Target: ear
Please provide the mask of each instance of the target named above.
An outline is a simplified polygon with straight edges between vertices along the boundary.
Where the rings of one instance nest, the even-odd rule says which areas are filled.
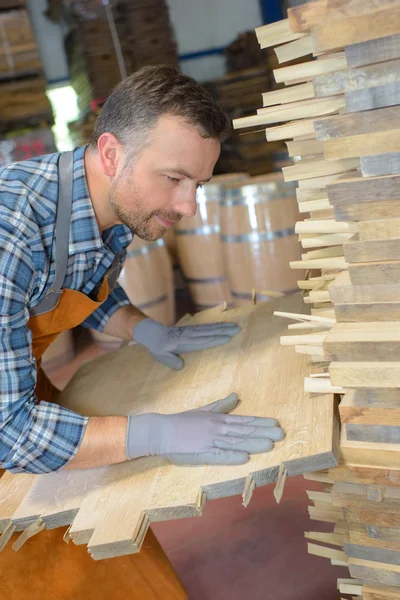
[[[101,165],[104,175],[110,178],[114,178],[123,165],[124,159],[124,152],[121,144],[113,134],[106,132],[100,136],[97,143],[97,147]]]

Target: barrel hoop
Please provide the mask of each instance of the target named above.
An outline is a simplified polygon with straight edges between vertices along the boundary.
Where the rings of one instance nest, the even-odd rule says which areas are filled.
[[[253,293],[240,292],[236,292],[231,290],[231,294],[234,298],[245,299],[250,299],[250,301],[253,297]],[[277,299],[274,297],[270,296],[266,294],[258,293],[257,291],[256,298],[263,299]]]
[[[167,294],[163,294],[163,295],[148,302],[140,304],[135,304],[136,307],[140,309],[145,309],[162,303],[169,299]]]
[[[126,258],[131,258],[143,255],[146,255],[150,253],[150,252],[158,247],[162,247],[165,245],[163,239],[159,239],[148,245],[133,249],[127,250],[126,254]]]
[[[200,278],[191,278],[185,277],[185,281],[190,284],[195,284],[212,283],[216,283],[228,281],[227,280],[225,276],[219,276],[221,277]]]
[[[219,225],[206,225],[191,229],[176,229],[176,235],[205,235],[218,234],[220,233],[220,229]]]
[[[227,243],[256,242],[267,241],[271,241],[275,240],[279,238],[287,237],[295,234],[295,228],[287,228],[287,229],[272,231],[262,232],[254,231],[250,233],[246,234],[234,235],[221,235],[222,242]]]
[[[225,192],[223,197],[220,202],[221,207],[232,206],[252,206],[266,202],[293,197],[295,196],[295,190],[291,185],[277,188],[273,183],[273,187],[270,191],[274,192],[266,196],[267,189],[254,189],[243,192],[243,188],[231,189]]]

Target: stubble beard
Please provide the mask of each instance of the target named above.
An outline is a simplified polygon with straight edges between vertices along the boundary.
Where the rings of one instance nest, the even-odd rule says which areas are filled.
[[[128,184],[121,181],[121,176],[113,183],[109,192],[109,203],[114,213],[118,220],[129,228],[133,234],[146,241],[155,241],[163,236],[167,228],[162,225],[155,217],[160,216],[172,221],[179,221],[182,216],[173,211],[163,210],[156,210],[149,213],[145,212],[140,201],[140,194],[131,181]],[[129,197],[130,201],[130,205],[129,209],[124,205],[122,197]]]

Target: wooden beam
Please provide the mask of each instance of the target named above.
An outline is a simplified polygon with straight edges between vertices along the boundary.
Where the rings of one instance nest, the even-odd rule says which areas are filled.
[[[393,59],[400,58],[400,34],[395,35],[350,45],[345,47],[345,54],[349,69],[376,63],[381,63]]]
[[[333,182],[327,186],[327,193],[330,203],[334,206],[348,204],[367,203],[381,201],[396,200],[400,200],[400,175],[394,175],[392,176],[379,177],[368,179],[357,176],[343,179],[337,182]],[[370,207],[365,211],[368,213]]]
[[[381,64],[375,65],[369,65],[364,67],[345,69],[331,73],[324,74],[316,77],[313,80],[314,91],[317,98],[335,95],[345,92],[353,92],[356,90],[362,90],[369,89],[400,81],[400,59],[396,59],[385,63],[385,68],[383,69]]]
[[[361,135],[357,135],[328,140],[324,142],[324,154],[326,159],[340,159],[366,156],[388,152],[396,152],[400,151],[400,128],[388,131],[381,131],[377,133],[368,133]]]
[[[352,284],[356,285],[377,284],[397,284],[400,280],[400,261],[382,261],[378,262],[368,262],[348,264],[349,273]]]
[[[343,304],[364,303],[385,302],[390,303],[400,301],[400,283],[397,282],[385,284],[368,283],[352,284],[348,270],[338,274],[329,287],[329,292],[331,299],[334,304]]]
[[[400,238],[400,219],[381,219],[383,220],[366,221],[359,224],[359,236],[361,241],[384,240],[390,240]]]
[[[305,37],[306,34],[302,34],[297,32],[293,32],[290,26],[288,18],[256,28],[255,32],[261,48],[267,48],[293,41]]]
[[[346,18],[342,18],[333,26],[331,20],[327,20],[319,24],[313,31],[312,35],[314,46],[314,53],[330,51],[342,48],[349,45],[398,34],[400,33],[400,5],[393,4],[390,8],[375,11],[369,14],[350,16]]]
[[[315,77],[322,74],[341,70],[347,67],[346,59],[343,52],[318,60],[310,61],[273,70],[276,83],[281,83],[290,84],[290,82],[298,82],[310,80]]]
[[[318,0],[313,2],[309,2],[302,5],[293,7],[288,10],[289,25],[292,32],[307,33],[322,23],[329,21],[332,27],[338,26],[331,22],[351,16],[358,16],[375,11],[380,7],[389,7],[394,3],[390,0],[382,0],[378,5],[374,2],[370,0],[336,0],[333,2],[330,0]]]
[[[298,85],[291,86],[286,88],[271,91],[262,94],[263,102],[264,107],[289,103],[314,98],[315,96],[312,82],[309,82]]]
[[[330,373],[332,385],[347,388],[364,388],[368,387],[389,388],[400,387],[400,363],[396,362],[371,361],[365,362],[360,362],[354,361],[352,362],[332,362],[330,365]],[[395,466],[393,464],[384,466]],[[400,467],[400,461],[397,466]]]
[[[400,104],[400,81],[395,81],[393,82],[365,89],[358,89],[354,91],[350,91],[345,93],[346,112],[349,113],[376,109],[393,106]]]
[[[344,255],[348,264],[370,262],[389,261],[398,259],[400,256],[400,238],[385,240],[360,241],[358,234],[355,234],[351,239],[344,243]]]
[[[338,138],[343,138],[353,136],[358,136],[364,134],[377,134],[385,132],[390,132],[397,129],[396,123],[398,123],[400,118],[400,106],[396,106],[370,111],[364,111],[359,113],[338,115],[320,120],[315,120],[315,130],[317,139],[326,141]],[[376,154],[379,152],[371,152],[371,154]]]
[[[282,63],[294,60],[298,58],[303,57],[308,55],[312,55],[313,51],[313,46],[311,36],[307,36],[274,48],[274,50],[276,55],[279,63]]]
[[[327,161],[326,160],[316,161],[301,161],[292,166],[282,168],[283,175],[286,182],[294,181],[335,174],[340,174],[357,169],[360,165],[359,159],[355,158],[349,158],[351,159]]]
[[[400,171],[400,152],[390,152],[392,153],[387,153],[361,157],[360,162],[362,176],[364,177],[380,176],[398,174]]]

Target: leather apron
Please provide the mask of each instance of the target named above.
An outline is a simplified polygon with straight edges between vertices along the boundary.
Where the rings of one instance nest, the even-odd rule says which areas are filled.
[[[187,600],[187,595],[163,550],[151,530],[147,534],[141,551],[137,554],[99,561],[95,561],[89,556],[86,546],[76,546],[72,543],[66,544],[63,540],[65,529],[45,530],[28,540],[16,554],[10,547],[20,534],[14,534],[4,550],[0,554],[0,598],[16,600],[82,600],[125,600],[129,598],[140,600]],[[42,355],[59,333],[80,324],[104,302],[116,282],[119,272],[119,259],[117,255],[102,283],[96,299],[92,299],[78,291],[62,288],[68,261],[68,246],[72,207],[73,163],[72,151],[60,155],[58,168],[59,174],[59,189],[55,232],[56,242],[55,281],[39,305],[32,309],[28,325],[32,332],[32,348],[37,364],[37,375],[36,394],[39,400],[56,402],[59,392],[49,381],[40,366]]]

